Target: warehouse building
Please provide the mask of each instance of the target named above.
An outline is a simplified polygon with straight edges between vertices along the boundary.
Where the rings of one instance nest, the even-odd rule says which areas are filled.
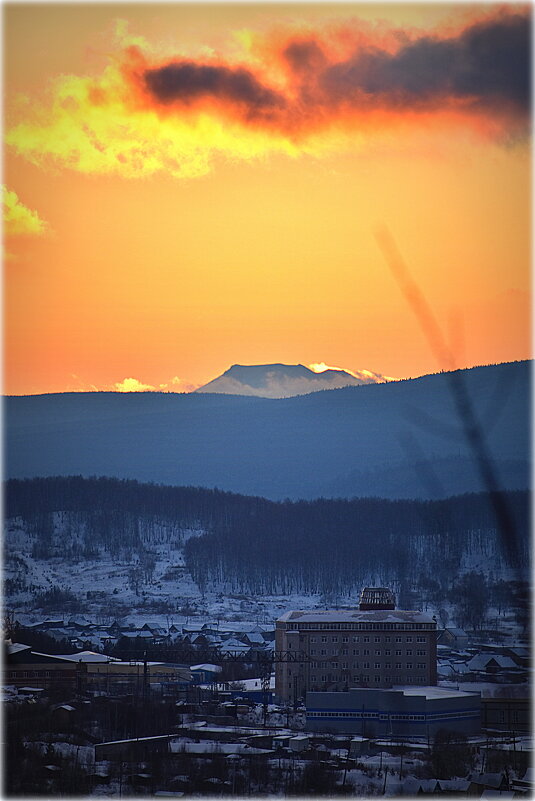
[[[411,686],[385,690],[357,688],[344,693],[330,692],[311,692],[307,696],[306,726],[308,730],[338,733],[354,733],[366,737],[433,737],[439,729],[445,729],[466,735],[479,734],[481,727],[481,693],[452,690],[434,686],[424,687]]]

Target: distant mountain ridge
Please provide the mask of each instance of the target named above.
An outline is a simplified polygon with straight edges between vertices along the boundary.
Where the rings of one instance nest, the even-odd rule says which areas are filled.
[[[291,365],[277,363],[262,365],[233,365],[220,376],[194,391],[198,393],[214,393],[275,398],[286,398],[318,391],[374,383],[381,383],[387,380],[379,374],[360,370],[359,377],[343,370],[329,369],[317,372],[301,364]]]
[[[128,393],[71,393],[6,398],[4,404],[5,440],[5,478],[72,475],[130,478],[146,482],[215,488],[273,499],[331,497],[441,498],[453,493],[485,491],[450,390],[451,374],[442,373],[409,380],[349,387],[278,400],[222,394]],[[506,489],[525,489],[530,487],[531,362],[526,361],[461,370],[462,381],[477,415],[502,486]]]

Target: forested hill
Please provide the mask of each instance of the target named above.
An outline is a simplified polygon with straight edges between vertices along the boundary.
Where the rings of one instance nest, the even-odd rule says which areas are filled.
[[[200,588],[213,588],[269,594],[299,592],[347,592],[374,576],[378,582],[448,581],[462,569],[484,566],[486,574],[498,574],[506,561],[490,498],[485,494],[468,494],[439,501],[390,500],[376,499],[293,501],[276,502],[206,489],[150,485],[104,478],[58,477],[6,482],[5,511],[8,518],[19,517],[43,540],[51,536],[50,516],[54,512],[68,512],[80,516],[88,546],[114,552],[121,546],[150,548],[150,530],[163,523],[180,528],[195,528],[206,532],[185,542],[185,563]],[[530,500],[528,491],[503,493],[519,540],[518,565],[529,565]]]
[[[465,436],[452,391],[452,374],[461,382],[482,428],[501,488],[526,489],[530,484],[530,362],[518,362],[426,376],[411,380],[329,390],[280,400],[232,395],[153,393],[76,393],[6,398],[4,406],[6,454],[4,475],[8,478],[63,475],[110,476],[169,484],[211,487],[274,499],[332,497],[438,498],[486,489]]]

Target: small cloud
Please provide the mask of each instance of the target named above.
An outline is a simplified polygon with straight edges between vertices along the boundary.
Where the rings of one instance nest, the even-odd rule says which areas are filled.
[[[337,367],[328,365],[324,362],[319,363],[312,363],[307,365],[310,370],[320,374],[327,370],[336,371],[342,371],[366,383],[383,383],[400,380],[399,379],[364,369],[362,370],[352,370],[348,368]]]
[[[155,391],[156,389],[153,385],[144,384],[135,378],[125,378],[122,382],[118,382],[113,385],[113,390],[120,392],[132,392]]]
[[[3,197],[3,209],[4,231],[6,235],[41,235],[47,232],[48,228],[48,224],[40,218],[38,213],[30,209],[21,202],[15,192],[3,185],[2,189]]]
[[[162,390],[177,392],[182,392],[187,393],[192,392],[200,386],[199,384],[195,384],[184,380],[178,377],[179,376],[174,376],[169,382],[160,384],[159,387]]]

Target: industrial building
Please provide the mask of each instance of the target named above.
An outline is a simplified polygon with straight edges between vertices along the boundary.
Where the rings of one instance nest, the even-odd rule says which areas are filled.
[[[353,733],[368,737],[433,737],[439,729],[447,729],[467,735],[479,734],[481,726],[481,693],[451,690],[440,687],[415,687],[411,686],[385,690],[357,688],[344,693],[330,692],[312,692],[307,694],[306,726],[308,730],[338,733]]]
[[[276,696],[283,701],[296,701],[312,692],[346,691],[356,687],[385,689],[400,685],[436,686],[436,620],[425,612],[396,610],[394,594],[387,588],[365,588],[362,592],[358,610],[344,610],[289,611],[276,621],[275,651],[286,653],[287,659],[276,663]]]

